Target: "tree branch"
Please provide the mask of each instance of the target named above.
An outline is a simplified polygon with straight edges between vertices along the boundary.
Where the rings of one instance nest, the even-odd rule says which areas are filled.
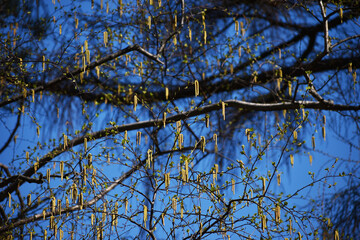
[[[112,60],[119,57],[120,56],[132,51],[136,51],[161,64],[165,64],[163,62],[158,59],[158,57],[150,53],[144,49],[142,48],[137,44],[131,46],[129,46],[115,53],[111,54],[108,55],[96,61],[91,63],[85,67],[80,68],[73,71],[69,73],[64,74],[60,77],[56,78],[53,80],[38,87],[34,88],[35,93],[36,93],[43,90],[49,89],[53,86],[63,81],[69,79],[73,79],[75,75],[76,76],[85,71],[88,70],[94,69],[94,68]],[[18,100],[25,99],[24,94],[19,94],[1,102],[0,103],[0,108]]]

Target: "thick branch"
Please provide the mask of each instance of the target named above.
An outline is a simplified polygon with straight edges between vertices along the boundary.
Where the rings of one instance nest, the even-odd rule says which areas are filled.
[[[349,105],[335,104],[330,101],[317,102],[311,101],[298,101],[278,103],[257,103],[235,100],[224,101],[227,107],[251,111],[277,111],[281,110],[308,109],[312,109],[336,111],[360,111],[360,105],[352,106]],[[111,135],[117,134],[125,131],[136,130],[163,125],[163,119],[151,119],[153,120],[144,121],[118,126],[116,126],[92,133],[85,136],[78,137],[70,141],[65,148],[62,144],[44,156],[39,161],[38,170],[54,158],[71,148],[71,147],[79,145],[84,143],[84,139],[87,138],[87,141],[91,141]],[[173,115],[166,119],[166,123],[170,123],[215,111],[222,109],[222,105],[219,103],[209,105],[185,112]],[[7,196],[7,194],[13,192],[16,188],[24,183],[23,179],[19,179],[11,184],[4,190],[0,194],[0,202],[4,200]],[[31,177],[35,172],[34,166],[29,167],[22,175],[26,177]]]

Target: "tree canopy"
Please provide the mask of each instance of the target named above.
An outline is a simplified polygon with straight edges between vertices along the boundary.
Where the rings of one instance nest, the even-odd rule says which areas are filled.
[[[205,1],[180,0],[176,1],[162,0],[93,0],[13,1],[5,0],[0,8],[0,114],[1,118],[0,167],[0,237],[4,239],[212,239],[352,239],[359,231],[359,209],[360,103],[357,70],[360,66],[360,1],[264,0],[259,1],[237,0]]]

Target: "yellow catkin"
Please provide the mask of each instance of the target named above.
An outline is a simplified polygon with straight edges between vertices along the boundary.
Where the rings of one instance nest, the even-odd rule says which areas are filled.
[[[292,84],[289,80],[288,85],[288,90],[289,96],[292,96]]]
[[[49,169],[51,168],[47,169],[46,177],[48,182],[49,183],[50,183],[51,169]]]
[[[343,20],[343,10],[341,7],[339,10],[339,15],[341,20],[341,24]]]
[[[298,232],[298,236],[299,240],[302,240],[302,236],[300,232]]]
[[[181,219],[183,219],[184,207],[184,205],[182,201],[181,204],[180,215]]]
[[[295,129],[293,132],[293,137],[296,142],[297,139],[297,135],[298,137],[297,132]]]
[[[231,180],[232,186],[232,191],[234,195],[235,193],[235,180],[233,179]]]
[[[326,130],[324,125],[322,128],[322,135],[325,142],[326,139]]]
[[[280,211],[281,209],[279,205],[277,203],[275,211],[275,220],[277,224],[280,223],[280,219],[281,215]]]
[[[290,155],[290,161],[292,168],[294,165],[294,157],[291,153]]]
[[[34,172],[36,173],[39,166],[39,160],[37,156],[37,160],[34,164]]]
[[[351,61],[348,65],[348,72],[351,73],[353,69],[352,68],[352,63]]]
[[[59,33],[61,36],[62,32],[62,25],[60,23],[59,28]]]
[[[292,232],[292,220],[293,219],[289,218],[289,233],[291,236]]]
[[[277,174],[277,183],[279,187],[281,183],[281,174],[279,174],[281,173]]]
[[[56,199],[57,198],[53,197],[51,199],[51,212],[54,213],[55,213],[56,205]]]
[[[302,115],[304,121],[306,117],[305,109],[302,109]]]
[[[243,37],[245,35],[245,31],[243,22],[240,22],[241,34]]]
[[[262,177],[262,186],[263,194],[265,194],[266,190],[266,181],[265,177]]]
[[[153,160],[152,157],[152,151],[150,148],[147,152],[147,160],[146,165],[149,169],[151,166],[151,164]]]
[[[202,151],[204,152],[205,151],[206,141],[204,136],[201,136],[201,141],[200,139],[201,143]]]
[[[165,218],[165,213],[162,213],[161,215],[162,223],[165,227],[165,221],[164,216]]]
[[[44,229],[44,240],[47,240],[47,231],[48,230]]]
[[[266,225],[267,220],[266,215],[262,215],[262,231],[264,232],[267,227],[267,223]]]
[[[33,89],[31,89],[32,97],[32,102],[35,102],[35,90]]]
[[[185,168],[186,182],[188,182],[189,178],[189,164],[188,160],[185,160]]]
[[[138,131],[136,137],[136,141],[139,146],[141,143],[141,131]]]
[[[240,59],[242,51],[241,45],[238,49],[238,55]]]
[[[216,154],[218,151],[217,136],[216,132],[215,134],[214,132],[213,139],[215,141],[214,150]]]
[[[225,102],[222,101],[221,103],[222,107],[222,112],[223,120],[225,120]]]
[[[250,135],[251,131],[250,129],[246,129],[245,132],[246,137],[247,135],[247,139],[248,143],[250,141],[250,137],[251,133]]]
[[[169,94],[169,90],[167,86],[165,89],[165,96],[166,100],[168,100]]]
[[[185,185],[186,179],[186,174],[185,169],[181,168],[181,173],[180,171],[182,182],[183,180],[183,185]]]
[[[166,125],[166,117],[167,113],[165,112],[163,112],[163,126],[165,129]]]
[[[182,149],[183,139],[183,134],[179,134],[178,141],[179,149],[181,150]]]
[[[213,178],[214,182],[217,181],[217,177],[219,168],[218,164],[216,164],[214,165]]]
[[[239,33],[239,23],[236,19],[235,24],[235,30],[237,36]]]
[[[309,155],[309,159],[310,165],[312,165],[313,159],[312,155]]]
[[[84,151],[87,152],[87,138],[84,138]]]
[[[181,131],[181,121],[180,120],[176,122],[176,127],[177,133],[180,133]]]
[[[170,184],[170,173],[166,173],[164,176],[164,179],[166,191],[168,191],[168,188]]]
[[[137,107],[138,101],[138,99],[136,94],[134,94],[133,101],[133,109],[135,112]]]
[[[314,151],[315,149],[315,138],[316,137],[312,136],[312,145]]]
[[[80,210],[84,209],[83,208],[83,192],[80,192],[79,198]]]
[[[327,116],[323,115],[323,124],[325,127],[326,123],[326,117]]]
[[[174,214],[176,214],[177,204],[177,200],[174,196],[172,199],[172,208],[174,212]]]
[[[67,135],[64,134],[63,137],[63,141],[64,141],[63,145],[64,149],[66,149],[68,145],[68,139]]]
[[[108,33],[109,32],[105,31],[103,33],[103,40],[105,47],[107,47],[108,39]]]
[[[98,80],[99,78],[100,80],[100,68],[101,67],[97,66],[95,68]]]
[[[90,64],[90,50],[86,50],[85,52],[86,60],[87,64]]]
[[[149,29],[151,29],[151,16],[149,15],[147,19],[147,24]]]
[[[195,87],[195,96],[196,98],[199,94],[199,84],[198,80],[195,80],[195,85],[194,83]]]
[[[61,181],[63,181],[64,171],[64,161],[61,161],[60,164],[60,169]]]
[[[27,197],[27,205],[30,206],[31,204],[31,194],[28,194]]]
[[[61,199],[58,199],[58,203],[57,203],[59,215],[61,216],[61,210],[62,212],[61,203]]]
[[[26,160],[29,164],[29,152],[26,152]]]
[[[335,230],[334,238],[335,240],[339,240],[340,239],[339,235],[338,230]]]
[[[42,66],[44,72],[45,70],[45,56],[42,56]]]
[[[192,41],[192,32],[190,28],[190,26],[188,30],[189,30],[188,37],[189,35],[189,40]]]

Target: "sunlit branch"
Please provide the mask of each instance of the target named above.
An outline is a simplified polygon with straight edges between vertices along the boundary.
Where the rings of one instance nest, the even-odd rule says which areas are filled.
[[[324,53],[329,53],[330,49],[329,29],[328,22],[328,18],[326,16],[326,9],[324,5],[322,0],[319,0],[319,2],[321,9],[321,13],[323,18],[323,22],[324,40]]]
[[[151,59],[161,64],[165,64],[163,62],[158,59],[158,57],[150,53],[141,47],[137,44],[131,46],[129,46],[115,53],[111,54],[108,55],[96,61],[91,63],[85,67],[79,68],[71,72],[65,74],[49,82],[35,88],[34,87],[34,92],[36,93],[40,91],[46,90],[59,83],[63,81],[68,79],[72,79],[76,76],[85,71],[94,69],[94,68],[103,64],[119,57],[133,51],[137,51],[142,54]],[[14,102],[24,99],[24,94],[19,94],[1,102],[0,103],[0,107],[2,107]]]
[[[350,106],[351,105],[336,104],[331,101],[325,100],[323,102],[307,101],[293,101],[278,103],[255,103],[237,100],[228,100],[224,102],[227,108],[229,107],[241,110],[256,111],[277,111],[284,110],[307,109],[311,109],[335,111],[360,111],[360,105]],[[85,143],[84,142],[85,137],[89,142],[98,139],[111,135],[126,131],[136,130],[151,127],[159,126],[164,123],[162,119],[151,119],[153,120],[144,121],[117,126],[116,126],[92,133],[85,136],[78,137],[68,142],[70,143],[65,148],[62,144],[40,159],[39,162],[38,169],[44,166],[54,158],[72,147]],[[215,111],[223,109],[220,103],[215,103],[202,107],[167,117],[166,123],[170,123]],[[0,193],[0,201],[3,201],[7,197],[7,193],[13,192],[16,188],[24,183],[22,180],[18,180],[10,185]],[[35,167],[33,165],[25,171],[23,175],[29,177],[35,173]]]

